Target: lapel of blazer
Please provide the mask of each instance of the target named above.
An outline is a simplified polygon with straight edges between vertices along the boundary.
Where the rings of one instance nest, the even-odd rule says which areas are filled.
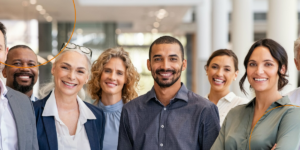
[[[23,116],[23,112],[21,108],[20,104],[22,100],[18,99],[14,96],[14,91],[8,87],[7,86],[8,93],[7,91],[6,98],[7,98],[11,109],[15,120],[16,128],[18,136],[18,142],[19,150],[23,150],[26,146],[26,142],[25,140],[27,137],[25,128],[25,124],[26,124]]]
[[[58,149],[57,134],[56,129],[54,116],[41,116],[43,121],[43,124],[45,128],[44,127],[46,134],[46,135],[50,149],[51,150],[56,150]],[[44,109],[46,102],[50,96],[51,95],[51,91],[44,99],[42,99],[43,101],[42,108],[44,111]]]
[[[57,135],[56,130],[55,121],[53,116],[42,116],[43,121],[47,137],[48,142],[50,149],[51,150],[57,150],[58,148]]]
[[[93,120],[86,120],[88,121],[84,124],[88,139],[89,139],[90,147],[91,149],[95,149],[96,150],[100,149],[100,144],[99,146],[100,142],[99,137],[97,135],[98,131],[97,133],[97,129],[96,126]]]

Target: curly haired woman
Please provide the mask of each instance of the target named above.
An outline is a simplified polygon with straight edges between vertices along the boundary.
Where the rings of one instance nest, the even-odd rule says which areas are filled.
[[[118,47],[108,49],[101,54],[97,60],[93,63],[91,71],[92,73],[91,79],[88,83],[88,90],[91,96],[95,100],[94,104],[99,107],[103,109],[106,119],[105,132],[103,144],[103,149],[108,150],[116,150],[118,143],[118,137],[120,118],[123,105],[138,96],[137,92],[138,82],[140,78],[138,73],[130,60],[129,55],[123,48]]]

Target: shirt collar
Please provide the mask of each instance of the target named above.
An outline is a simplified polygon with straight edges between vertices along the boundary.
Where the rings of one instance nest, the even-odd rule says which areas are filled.
[[[232,92],[229,93],[225,96],[220,99],[220,100],[223,99],[227,100],[228,102],[232,102],[232,100],[237,96]],[[208,93],[204,98],[208,99]]]
[[[30,98],[31,101],[34,102],[35,102],[36,98],[35,100],[35,97],[33,93]]]
[[[54,89],[53,89],[50,96],[46,102],[42,116],[54,116],[57,120],[61,122],[61,120],[59,118],[58,111],[57,107],[56,102],[54,91]],[[86,119],[96,119],[95,115],[92,112],[84,103],[80,98],[81,97],[77,96],[77,100],[79,107],[80,112],[80,116],[79,118],[82,123],[84,123],[88,120]]]
[[[3,81],[0,77],[0,82],[1,94],[1,98],[5,96],[7,93],[7,89],[3,82]]]
[[[282,106],[283,105],[289,104],[290,102],[289,98],[287,97],[289,96],[283,96],[282,98],[274,102],[275,103]],[[246,104],[246,107],[253,106],[254,106],[255,98],[253,98],[250,102]]]
[[[188,102],[188,90],[183,83],[181,83],[181,87],[173,99],[175,100],[176,99],[183,100],[187,102]],[[154,98],[155,99],[157,99],[154,88],[154,85],[151,90],[147,93],[148,97],[147,95],[147,101],[148,101]]]

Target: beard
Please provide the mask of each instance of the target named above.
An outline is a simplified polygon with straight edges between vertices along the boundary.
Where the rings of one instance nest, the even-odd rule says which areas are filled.
[[[162,88],[167,88],[171,86],[178,81],[178,80],[181,76],[182,69],[182,65],[180,69],[180,70],[168,69],[167,70],[163,69],[152,70],[152,75],[156,83]],[[172,73],[174,77],[172,78],[170,82],[165,82],[168,80],[170,79],[164,79],[164,77],[161,81],[159,78],[156,74],[159,74],[161,72],[170,72]],[[176,75],[178,76],[175,76]]]
[[[21,85],[16,81],[16,77],[21,74],[24,74],[22,73],[16,73],[15,75],[14,73],[14,78],[13,85],[14,89],[22,93],[26,93],[32,90],[34,85],[34,77],[33,75],[29,75],[30,78],[32,79],[30,85],[26,86]]]

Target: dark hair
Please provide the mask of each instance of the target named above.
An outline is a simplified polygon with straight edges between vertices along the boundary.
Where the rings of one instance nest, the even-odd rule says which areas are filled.
[[[234,52],[232,50],[224,49],[221,49],[214,51],[209,58],[205,66],[205,68],[206,70],[209,65],[212,59],[218,56],[222,56],[226,55],[227,56],[232,57],[234,64],[235,71],[236,71],[240,70],[238,68],[238,59]]]
[[[7,60],[4,62],[7,63],[7,61],[9,58],[8,57],[10,52],[15,49],[20,48],[28,49],[32,51],[33,51],[29,46],[25,45],[18,45],[11,47],[8,52],[7,55]],[[5,66],[6,68],[6,65]]]
[[[150,46],[149,53],[149,60],[151,60],[151,54],[152,48],[154,44],[172,44],[176,43],[175,44],[177,43],[180,47],[182,55],[182,60],[184,60],[184,50],[183,46],[179,40],[173,37],[169,36],[163,36],[161,37],[160,37],[153,42]]]
[[[6,28],[0,21],[0,31],[3,33],[4,37],[5,49],[7,47],[7,43],[6,32]]]
[[[243,86],[243,84],[247,76],[247,67],[250,57],[255,49],[258,47],[262,46],[268,48],[273,58],[277,60],[278,62],[278,69],[277,74],[279,75],[278,84],[278,90],[281,90],[284,86],[288,84],[288,80],[284,77],[287,77],[286,73],[288,68],[288,58],[287,54],[285,50],[280,44],[275,41],[271,39],[261,39],[257,41],[252,45],[247,54],[244,61],[244,65],[246,70],[245,74],[244,74],[239,83],[241,91],[245,94],[247,94]],[[284,65],[286,69],[284,74],[283,74],[279,71],[281,70]]]

